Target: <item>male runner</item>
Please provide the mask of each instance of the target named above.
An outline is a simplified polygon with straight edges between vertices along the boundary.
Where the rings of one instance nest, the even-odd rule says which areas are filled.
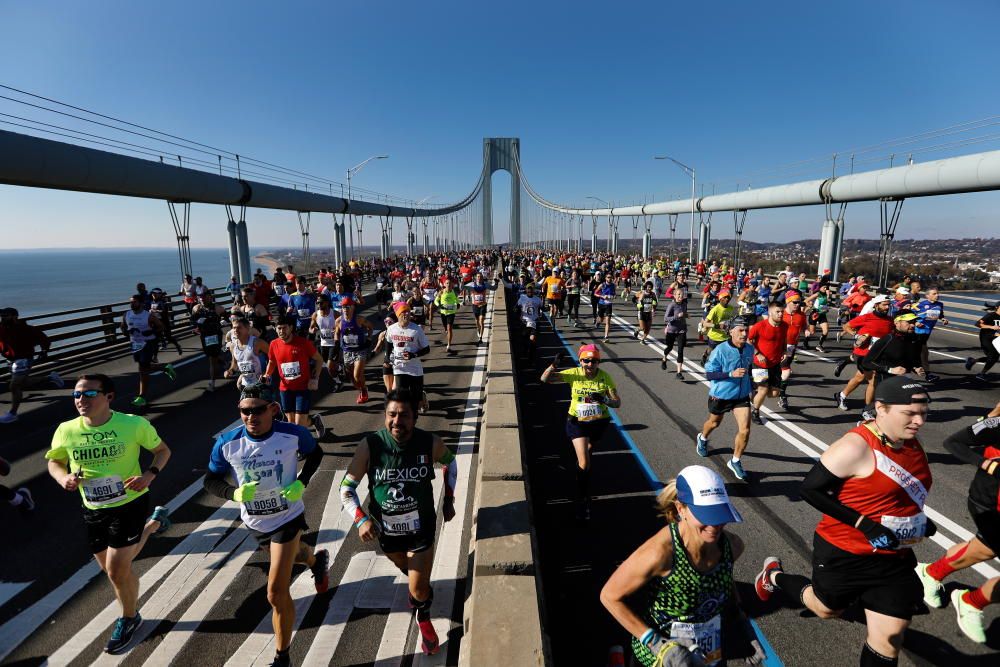
[[[114,383],[107,375],[89,374],[78,377],[72,396],[79,417],[59,424],[46,455],[49,475],[67,492],[80,492],[88,543],[96,561],[111,582],[122,610],[104,650],[116,655],[127,648],[142,620],[137,608],[139,593],[139,580],[132,568],[132,563],[150,535],[162,533],[170,527],[167,508],[158,506],[149,516],[148,488],[169,460],[171,453],[150,422],[141,417],[112,411],[110,407],[115,395]],[[143,448],[153,454],[152,464],[143,473],[140,467],[140,453]]]
[[[222,323],[225,316],[225,310],[215,302],[213,295],[209,290],[199,296],[199,303],[192,309],[190,317],[194,330],[199,336],[204,354],[208,360],[210,377],[207,386],[207,391],[215,391],[215,379],[221,367],[222,333]]]
[[[459,308],[460,302],[458,294],[453,290],[453,283],[451,278],[446,278],[442,284],[442,288],[435,298],[434,303],[440,315],[442,325],[445,330],[446,336],[446,354],[453,355],[457,353],[451,347],[453,335],[455,316]]]
[[[542,307],[541,299],[534,294],[534,283],[528,283],[525,287],[525,292],[519,298],[516,304],[516,309],[523,326],[523,334],[528,340],[528,360],[533,361],[536,347],[537,327],[537,320],[540,315]]]
[[[867,381],[868,385],[865,394],[865,404],[870,405],[874,402],[875,388],[875,375],[873,371],[864,368],[864,358],[869,352],[870,346],[881,337],[889,334],[894,326],[888,315],[889,307],[888,300],[882,295],[872,300],[873,307],[871,312],[851,319],[844,327],[843,332],[854,337],[854,344],[851,357],[839,363],[834,375],[839,376],[841,369],[852,359],[856,361],[857,370],[855,374],[848,382],[843,391],[833,394],[839,410],[848,411],[847,398],[862,382]]]
[[[930,373],[928,344],[931,333],[936,325],[947,326],[950,322],[944,315],[944,305],[939,299],[939,289],[932,285],[927,291],[924,298],[915,304],[914,311],[917,316],[916,326],[914,332],[920,345],[921,362],[927,381],[938,381],[939,376]]]
[[[781,378],[779,386],[778,405],[783,411],[788,408],[787,388],[792,370],[792,366],[797,348],[799,337],[806,328],[807,324],[806,316],[801,312],[802,298],[798,293],[786,292],[785,309],[782,315],[782,321],[787,325],[786,338],[786,346],[784,355],[780,363],[781,373]]]
[[[730,305],[732,296],[730,290],[724,289],[718,293],[718,302],[709,309],[702,323],[702,329],[705,334],[707,346],[702,356],[701,363],[703,367],[715,347],[729,340],[729,335],[726,329],[730,320],[736,316],[737,312],[736,307]]]
[[[23,392],[28,382],[30,369],[33,361],[40,363],[46,360],[51,343],[41,328],[29,325],[18,319],[20,313],[14,308],[2,308],[0,312],[0,354],[10,362],[11,377],[9,382],[11,394],[11,406],[8,412],[0,416],[0,423],[12,423],[18,419],[17,412],[23,397]],[[53,370],[47,377],[57,388],[65,387],[63,379]],[[41,347],[41,352],[35,360],[35,347]]]
[[[922,585],[913,568],[918,564],[910,546],[935,533],[937,529],[922,511],[932,480],[928,459],[916,436],[925,421],[930,400],[924,386],[913,378],[895,377],[879,384],[876,389],[876,419],[855,427],[828,448],[803,481],[801,498],[824,514],[814,535],[813,580],[784,572],[779,558],[769,557],[754,582],[759,598],[766,601],[779,588],[824,620],[839,617],[851,605],[860,602],[865,611],[868,635],[859,661],[862,667],[895,667],[905,632],[920,602]]]
[[[608,344],[610,329],[611,319],[613,312],[613,303],[616,292],[612,274],[609,270],[605,274],[603,282],[599,284],[592,292],[591,299],[597,302],[596,317],[603,320],[604,328],[604,333],[603,342]]]
[[[296,315],[287,314],[279,317],[276,329],[278,337],[269,344],[268,362],[264,375],[265,382],[270,384],[276,373],[280,380],[280,406],[290,422],[306,427],[311,423],[316,430],[318,438],[323,439],[326,429],[319,414],[314,415],[310,418],[309,412],[312,402],[312,392],[317,391],[319,374],[323,365],[323,359],[310,340],[295,335],[295,329],[298,321]]]
[[[420,395],[394,389],[385,397],[385,427],[363,438],[358,444],[341,486],[343,509],[351,515],[363,543],[378,540],[382,552],[408,577],[409,603],[416,613],[424,653],[429,655],[439,652],[439,640],[430,619],[433,591],[430,585],[436,525],[436,503],[433,496],[434,462],[441,463],[444,480],[443,517],[446,522],[455,517],[454,494],[457,477],[457,459],[440,437],[416,427]],[[367,475],[369,481],[370,495],[367,513],[362,509],[356,488]]]
[[[778,302],[771,302],[768,306],[767,317],[750,327],[747,340],[755,349],[751,378],[756,388],[752,401],[751,417],[754,423],[763,426],[765,422],[759,412],[767,396],[780,397],[782,365],[786,355],[788,325],[783,318],[784,310]]]
[[[733,456],[726,465],[740,481],[747,481],[748,477],[742,466],[741,457],[748,444],[750,431],[750,419],[752,384],[749,370],[755,353],[754,346],[747,344],[747,326],[741,317],[731,321],[728,340],[716,346],[705,364],[705,378],[711,382],[708,400],[708,417],[696,438],[696,450],[699,456],[707,457],[709,453],[709,436],[720,425],[725,414],[732,411],[737,424],[737,433],[735,437]]]
[[[292,569],[296,563],[304,564],[311,569],[317,594],[328,590],[329,553],[325,550],[316,551],[300,539],[307,529],[302,498],[306,487],[322,461],[323,452],[307,429],[299,425],[275,420],[278,409],[270,386],[259,383],[243,387],[238,404],[243,425],[220,435],[213,446],[203,487],[217,497],[239,502],[241,519],[262,548],[268,548],[270,556],[267,595],[271,607],[276,653],[271,667],[286,667],[290,666],[289,649],[295,617],[295,605],[290,593]],[[296,475],[298,458],[304,458],[303,470]]]
[[[482,344],[484,335],[485,319],[487,307],[486,302],[487,296],[487,292],[491,287],[484,282],[483,273],[477,272],[470,287],[471,301],[473,308],[473,314],[476,322],[478,343]],[[496,281],[494,281],[493,289],[496,289]]]
[[[549,310],[549,314],[552,325],[555,330],[557,316],[563,312],[563,304],[565,292],[565,281],[562,277],[562,271],[557,268],[552,274],[544,279],[542,285],[546,293],[546,299]]]
[[[131,403],[136,407],[146,407],[145,391],[150,373],[154,370],[162,370],[172,381],[176,379],[176,372],[171,364],[153,363],[158,351],[158,337],[163,328],[158,319],[143,307],[142,296],[134,295],[130,301],[130,309],[124,313],[121,324],[122,331],[130,340],[133,359],[137,362],[139,369],[138,393]]]

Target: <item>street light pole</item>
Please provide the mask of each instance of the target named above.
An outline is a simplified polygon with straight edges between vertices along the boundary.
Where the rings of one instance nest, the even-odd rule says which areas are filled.
[[[691,217],[690,226],[689,255],[688,259],[689,263],[693,263],[694,255],[694,223],[696,204],[696,170],[690,167],[669,156],[654,156],[654,159],[661,160],[669,160],[679,167],[690,177],[692,182],[691,199]]]
[[[352,202],[352,177],[362,169],[365,165],[374,160],[388,159],[390,155],[376,155],[370,157],[351,168],[347,170],[348,190],[348,201]],[[361,222],[358,226],[358,250],[360,253],[363,249],[362,238],[363,217]],[[352,260],[355,256],[353,226],[352,224],[351,235],[351,250]],[[351,216],[353,222],[357,219],[352,211]]]
[[[592,216],[592,221],[593,225],[592,234],[592,252],[596,252],[597,241],[596,216]],[[591,199],[604,204],[608,208],[610,214],[611,205],[610,203],[598,197],[592,196],[587,196],[586,199]],[[611,218],[609,213],[609,245],[610,243],[610,224]]]

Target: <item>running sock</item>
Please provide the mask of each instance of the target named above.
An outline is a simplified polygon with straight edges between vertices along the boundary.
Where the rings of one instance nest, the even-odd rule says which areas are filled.
[[[426,621],[430,619],[430,611],[433,600],[433,591],[432,588],[427,599],[422,601],[417,600],[410,594],[408,594],[410,606],[416,610],[417,620],[420,621]]]
[[[788,380],[784,379],[780,381],[780,385],[779,386],[781,395],[786,395],[787,393]]]
[[[898,664],[898,658],[892,658],[881,654],[872,649],[865,641],[860,657],[860,667],[896,667]]]
[[[996,362],[995,360],[989,360],[985,362],[982,372],[983,376],[991,371]]]
[[[19,506],[23,500],[22,496],[14,490],[0,484],[0,496],[12,506]]]
[[[589,492],[589,479],[590,473],[589,469],[583,469],[577,468],[577,475],[578,495],[579,501],[588,502],[590,497]]]
[[[803,575],[799,575],[782,572],[778,572],[772,576],[772,580],[775,585],[786,593],[789,597],[793,597],[802,602],[802,596],[806,588],[812,585],[811,580]]]
[[[939,582],[943,580],[948,576],[958,570],[952,566],[952,563],[961,558],[966,552],[968,545],[966,544],[956,551],[954,555],[950,557],[946,554],[933,563],[927,566],[926,573]]]
[[[740,457],[734,455],[731,458],[732,461],[737,463],[740,461]]]
[[[983,593],[983,588],[978,588],[976,589],[967,591],[963,594],[961,600],[981,611],[990,604],[990,600]]]
[[[828,338],[828,334],[821,334],[820,339],[819,337],[818,346],[823,347],[825,342]]]
[[[289,649],[287,648],[283,650],[276,650],[275,659],[275,663],[283,665],[290,665],[290,660]]]

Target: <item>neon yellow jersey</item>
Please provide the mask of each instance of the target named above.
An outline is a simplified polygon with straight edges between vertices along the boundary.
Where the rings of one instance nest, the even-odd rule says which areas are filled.
[[[576,417],[578,421],[585,422],[611,418],[607,405],[599,403],[588,402],[587,395],[593,393],[599,393],[610,396],[609,391],[617,388],[610,375],[603,370],[599,370],[593,379],[587,379],[584,368],[578,367],[559,372],[559,378],[570,385],[571,399],[568,411],[570,415]]]
[[[724,307],[721,303],[717,303],[707,314],[706,319],[710,327],[706,335],[715,342],[723,342],[728,339],[728,332],[723,328],[722,324],[736,316],[738,309],[734,306]]]
[[[448,315],[455,314],[459,307],[459,299],[457,294],[452,290],[442,290],[435,298],[434,303],[438,308],[439,313],[443,315]]]
[[[162,442],[152,424],[143,417],[111,411],[112,417],[103,425],[91,427],[86,425],[82,416],[62,423],[57,428],[45,457],[50,460],[68,460],[70,472],[79,474],[80,480],[79,490],[85,507],[89,509],[103,509],[121,506],[148,492],[136,492],[123,487],[124,480],[142,474],[139,463],[140,449],[153,450]]]

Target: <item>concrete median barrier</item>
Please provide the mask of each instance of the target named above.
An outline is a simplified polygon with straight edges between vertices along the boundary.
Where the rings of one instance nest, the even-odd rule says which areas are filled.
[[[542,624],[540,585],[535,568],[537,549],[523,465],[523,438],[519,424],[519,412],[507,320],[508,294],[498,289],[493,303],[495,328],[491,334],[483,419],[480,436],[470,555],[471,590],[466,600],[464,615],[464,636],[459,655],[459,665],[468,666],[499,664],[526,666],[552,664],[548,640]]]

